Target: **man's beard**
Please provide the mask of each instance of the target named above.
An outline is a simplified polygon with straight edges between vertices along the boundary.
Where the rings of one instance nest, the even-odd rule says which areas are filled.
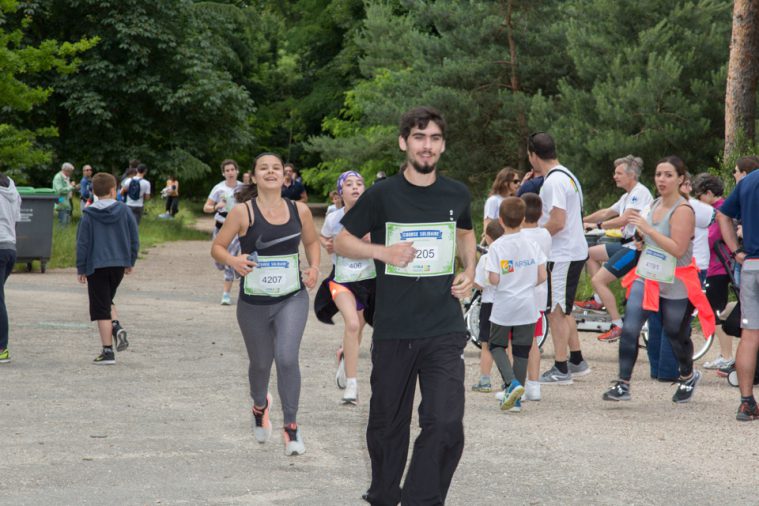
[[[424,165],[420,164],[415,160],[411,160],[411,164],[415,169],[418,172],[422,174],[428,174],[432,173],[435,169],[437,165],[428,165],[424,164]]]

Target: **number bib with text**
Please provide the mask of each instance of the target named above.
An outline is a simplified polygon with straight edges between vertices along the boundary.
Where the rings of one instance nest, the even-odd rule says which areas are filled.
[[[649,245],[644,248],[637,265],[636,273],[643,278],[665,283],[673,283],[675,279],[676,258],[672,255],[659,248]]]
[[[405,267],[399,267],[388,264],[385,267],[385,274],[392,275],[414,277],[442,276],[453,274],[456,245],[456,222],[440,222],[438,223],[404,224],[400,223],[386,223],[386,247],[397,243],[411,241],[416,252],[414,259]]]
[[[376,277],[376,271],[373,259],[352,259],[336,255],[334,280],[339,283],[344,283],[360,281],[368,279],[372,279]]]
[[[244,279],[244,292],[248,295],[253,295],[277,297],[287,295],[300,289],[299,264],[298,253],[290,255],[272,256],[260,256],[256,267]]]

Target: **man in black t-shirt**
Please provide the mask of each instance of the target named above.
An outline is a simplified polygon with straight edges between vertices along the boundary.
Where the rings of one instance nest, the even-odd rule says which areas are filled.
[[[306,203],[308,200],[308,196],[303,183],[296,179],[295,174],[294,167],[290,162],[284,165],[284,179],[281,196],[289,199],[292,201],[300,201]]]
[[[445,122],[439,112],[422,106],[405,113],[401,119],[399,145],[408,158],[401,172],[368,189],[341,221],[345,228],[335,238],[335,252],[350,258],[374,258],[377,274],[373,338],[370,411],[367,429],[367,444],[372,466],[372,483],[363,498],[372,504],[443,503],[463,449],[464,377],[463,349],[466,344],[465,326],[459,300],[471,292],[475,266],[475,237],[472,228],[469,193],[465,185],[437,174],[436,164],[445,149]],[[420,385],[422,398],[419,416],[422,430],[414,445],[414,451],[403,488],[400,484],[407,459],[411,416],[417,379]],[[465,271],[455,275],[455,255],[461,259]],[[360,240],[368,233],[371,237],[371,244]]]

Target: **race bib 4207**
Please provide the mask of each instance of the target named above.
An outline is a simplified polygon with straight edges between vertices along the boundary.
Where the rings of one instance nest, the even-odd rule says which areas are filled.
[[[298,253],[290,255],[272,256],[259,256],[257,265],[244,279],[244,292],[248,295],[253,295],[277,297],[289,294],[300,289],[299,265]]]
[[[386,247],[401,242],[413,242],[413,246],[416,251],[414,259],[405,268],[386,264],[384,272],[388,275],[415,277],[441,276],[453,274],[456,249],[456,226],[455,222],[409,224],[388,222],[386,226]]]

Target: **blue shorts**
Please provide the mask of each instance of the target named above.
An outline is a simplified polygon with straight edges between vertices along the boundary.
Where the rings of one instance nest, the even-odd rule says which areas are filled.
[[[607,244],[606,247],[609,260],[602,266],[608,271],[617,278],[621,278],[637,265],[641,252],[636,249],[628,248],[618,243],[614,244]]]

